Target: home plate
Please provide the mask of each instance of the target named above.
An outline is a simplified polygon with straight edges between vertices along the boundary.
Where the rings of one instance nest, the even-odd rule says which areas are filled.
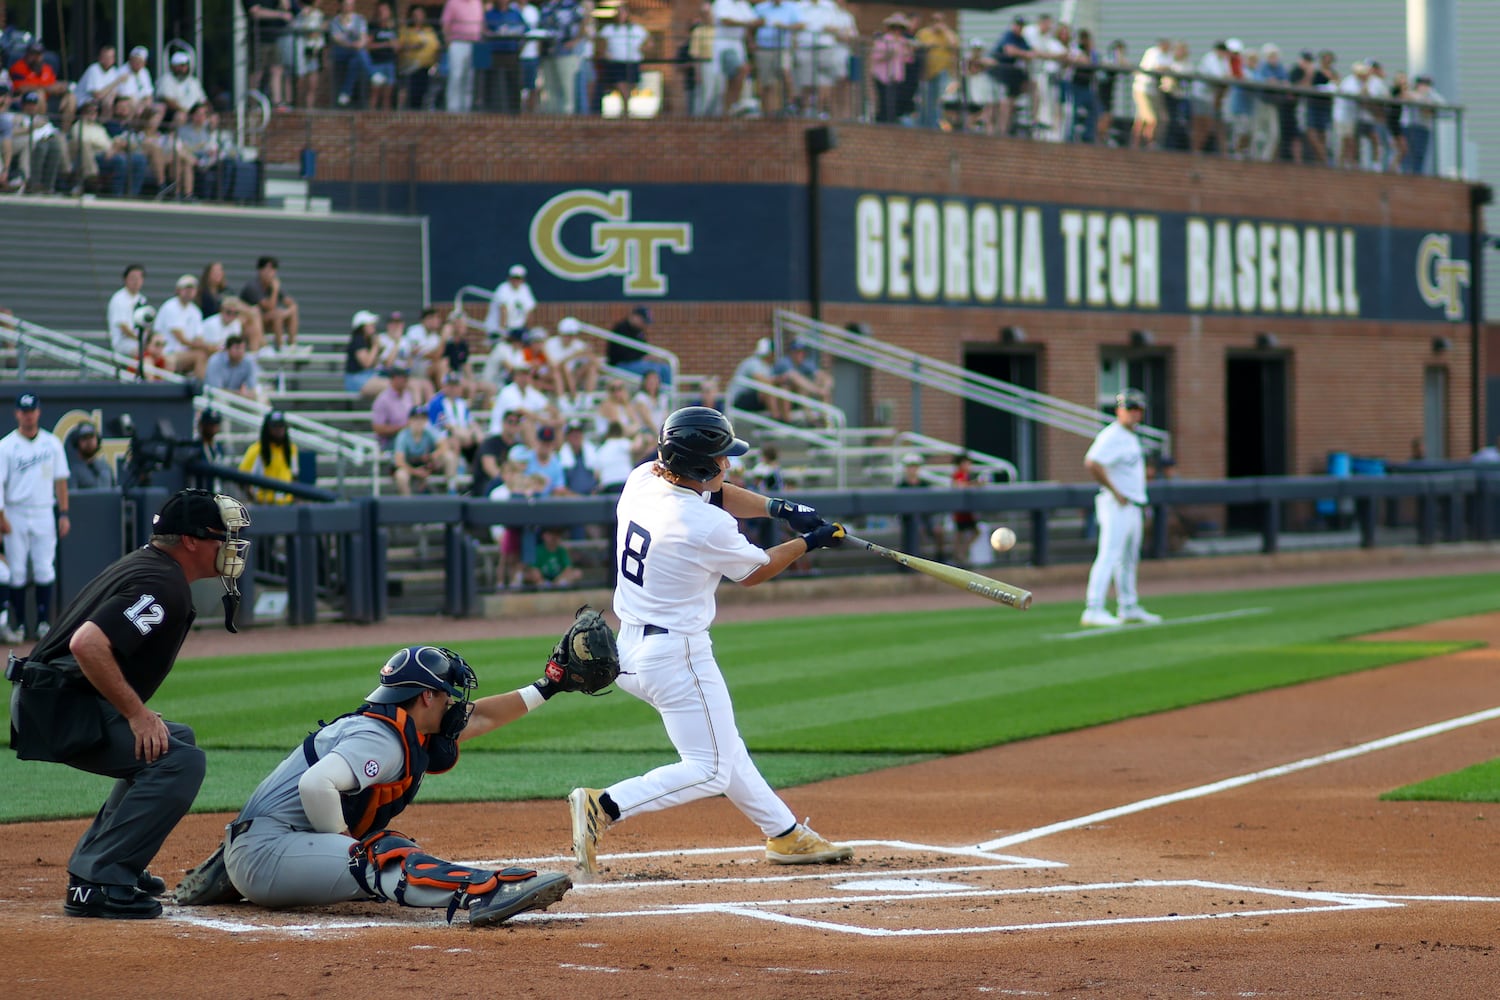
[[[874,879],[853,881],[835,884],[834,888],[846,891],[896,893],[902,892],[921,893],[948,892],[963,891],[974,887],[956,883],[944,882],[915,878],[897,878],[895,879]]]

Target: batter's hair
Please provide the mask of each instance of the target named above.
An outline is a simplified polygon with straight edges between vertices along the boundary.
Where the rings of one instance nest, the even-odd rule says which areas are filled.
[[[678,474],[666,468],[659,459],[652,463],[652,473],[657,476],[675,485],[690,489],[701,486],[701,482]]]

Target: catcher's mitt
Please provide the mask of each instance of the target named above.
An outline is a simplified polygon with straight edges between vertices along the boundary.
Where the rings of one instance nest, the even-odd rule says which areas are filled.
[[[621,670],[615,636],[608,624],[599,612],[585,605],[575,613],[575,620],[553,650],[545,671],[547,680],[558,690],[598,695],[616,679]]]

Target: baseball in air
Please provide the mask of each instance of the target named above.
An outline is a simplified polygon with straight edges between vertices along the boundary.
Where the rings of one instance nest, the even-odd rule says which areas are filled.
[[[1005,552],[1011,549],[1016,543],[1017,537],[1014,531],[1008,527],[999,527],[994,530],[990,537],[990,543],[995,552]]]

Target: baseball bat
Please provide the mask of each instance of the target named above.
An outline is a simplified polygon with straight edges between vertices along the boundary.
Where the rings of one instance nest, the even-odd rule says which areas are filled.
[[[875,543],[846,532],[845,541],[860,546],[873,553],[947,584],[992,601],[1021,610],[1029,609],[1032,601],[1032,592],[964,569],[910,555]]]

